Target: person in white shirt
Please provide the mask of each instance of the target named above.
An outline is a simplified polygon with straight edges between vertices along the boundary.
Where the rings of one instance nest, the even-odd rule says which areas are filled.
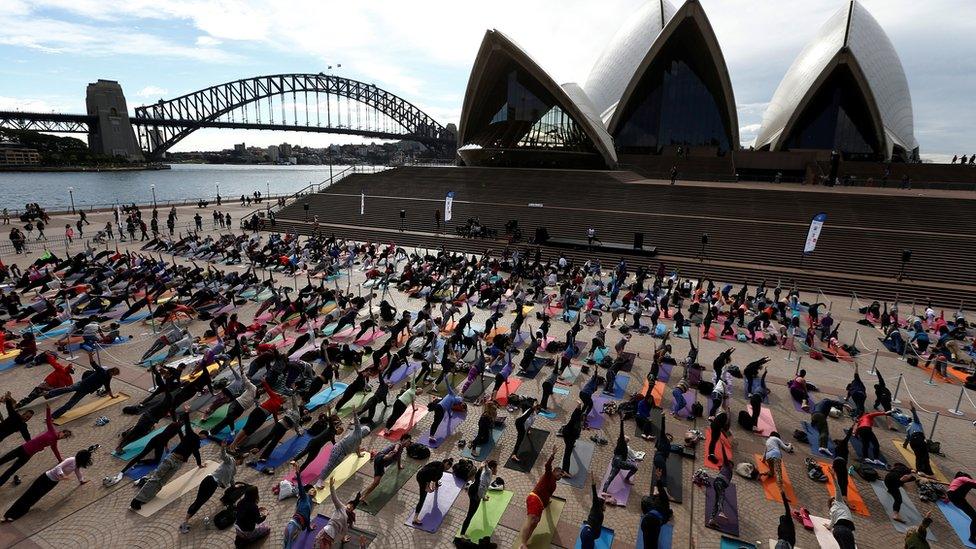
[[[355,510],[361,500],[361,493],[357,493],[353,499],[344,504],[337,497],[334,484],[334,478],[329,479],[330,496],[334,509],[328,521],[316,537],[315,542],[315,547],[323,549],[330,549],[335,545],[341,546],[342,544],[350,541],[348,532],[355,522]],[[361,547],[365,547],[364,539],[359,539]]]
[[[780,491],[783,491],[782,453],[784,450],[790,453],[794,453],[794,447],[789,443],[785,443],[777,432],[773,430],[770,434],[765,443],[765,452],[763,458],[764,463],[768,466],[769,472],[765,476],[773,476]]]
[[[13,504],[6,512],[1,522],[11,522],[24,516],[39,500],[53,489],[61,481],[67,479],[73,472],[80,484],[84,484],[88,481],[84,477],[82,470],[92,465],[92,449],[90,448],[78,452],[74,457],[67,458],[51,469],[41,474]]]

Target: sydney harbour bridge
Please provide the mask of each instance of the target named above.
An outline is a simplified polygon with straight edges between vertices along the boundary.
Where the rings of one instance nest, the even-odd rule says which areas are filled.
[[[313,132],[361,136],[380,139],[416,141],[426,146],[438,155],[453,156],[456,136],[452,128],[446,128],[410,102],[372,84],[338,76],[319,74],[285,74],[258,76],[219,84],[174,98],[135,108],[133,116],[129,116],[124,96],[118,82],[102,80],[88,85],[86,101],[87,114],[0,111],[0,128],[31,130],[54,133],[86,133],[93,152],[137,160],[159,160],[171,147],[199,128],[224,128]]]

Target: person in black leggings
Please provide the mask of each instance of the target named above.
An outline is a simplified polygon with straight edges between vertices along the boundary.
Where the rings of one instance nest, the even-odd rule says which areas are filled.
[[[849,441],[853,433],[852,429],[845,429],[845,438],[834,441],[835,451],[835,456],[832,462],[832,468],[836,479],[838,492],[846,499],[848,488]]]
[[[341,396],[334,406],[334,409],[338,411],[353,398],[359,393],[364,391],[367,386],[366,369],[362,371],[357,371],[355,379],[348,386],[343,392]]]
[[[883,478],[883,482],[886,489],[893,501],[892,506],[893,514],[891,518],[898,522],[904,522],[900,512],[903,502],[902,492],[901,487],[908,483],[916,480],[915,474],[907,465],[900,463],[895,463]]]
[[[514,422],[517,432],[517,436],[511,459],[516,462],[520,461],[518,454],[527,432],[531,428],[535,415],[539,412],[540,408],[539,403],[527,408],[516,418]]]
[[[325,445],[330,442],[334,444],[336,436],[342,432],[341,425],[337,426],[335,421],[326,416],[324,420],[317,421],[316,424],[320,425],[319,429],[308,442],[305,447],[295,456],[294,461],[298,461],[305,457],[305,462],[300,466],[300,471],[304,471],[317,456]],[[312,428],[308,430],[311,432]]]
[[[777,541],[781,541],[786,542],[787,547],[793,548],[796,544],[796,531],[794,522],[792,516],[788,497],[786,496],[785,492],[781,491],[781,498],[784,504],[784,514],[780,516],[777,529]]]
[[[478,424],[478,430],[476,435],[470,444],[471,452],[472,456],[477,457],[480,455],[480,447],[486,444],[490,439],[497,415],[497,404],[492,401],[487,401],[483,407],[482,413],[479,417]]]
[[[968,473],[958,472],[951,483],[947,492],[947,497],[950,502],[958,508],[970,519],[969,532],[969,543],[976,544],[976,511],[966,498],[969,491],[976,487],[976,481]]]
[[[252,464],[259,465],[269,460],[272,454],[283,437],[290,430],[294,430],[297,436],[301,436],[299,413],[294,412],[294,408],[286,411],[276,422],[268,434],[262,439],[251,446],[250,452],[253,454],[260,453],[258,460]],[[268,472],[268,468],[263,468],[263,472]]]
[[[715,454],[715,448],[719,441],[720,436],[728,429],[729,423],[728,414],[723,410],[713,417],[710,423],[711,437],[707,455],[709,460],[714,463],[718,463],[718,460]]]
[[[590,474],[591,492],[591,507],[580,533],[580,545],[581,549],[594,549],[596,540],[600,538],[604,520],[606,502],[598,494],[595,480],[591,470]]]
[[[539,405],[541,410],[548,411],[548,407],[549,399],[553,393],[554,388],[559,376],[559,368],[554,367],[550,376],[543,381],[542,386],[542,396]]]
[[[563,470],[568,472],[570,467],[570,459],[576,443],[581,434],[583,427],[583,418],[585,417],[582,412],[582,403],[580,402],[573,411],[567,423],[562,429],[562,437],[564,441],[565,447],[561,465]]]
[[[143,450],[135,456],[113,477],[106,477],[105,482],[108,486],[120,481],[125,473],[131,468],[140,464],[158,464],[162,459],[163,455],[170,440],[176,436],[182,424],[175,419],[159,433],[149,440]],[[153,452],[153,458],[150,460],[143,461],[146,456]]]
[[[648,498],[642,498],[641,505],[641,509],[642,515],[640,523],[640,527],[643,540],[643,545],[640,549],[657,549],[661,530],[664,524],[671,520],[672,512],[667,498],[662,493]]]

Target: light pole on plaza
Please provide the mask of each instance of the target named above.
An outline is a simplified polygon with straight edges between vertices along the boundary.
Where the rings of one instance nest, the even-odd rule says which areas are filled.
[[[215,182],[216,188],[216,194],[219,198],[219,182]]]
[[[266,179],[266,194],[265,198],[266,202],[266,207],[267,211],[270,211],[270,181]]]
[[[71,203],[71,212],[72,214],[76,213],[75,211],[75,207],[73,199],[73,187],[69,186],[68,188],[69,192],[69,195]]]
[[[157,209],[157,203],[155,189],[155,184],[151,184],[151,188],[153,200],[153,206],[154,210]]]

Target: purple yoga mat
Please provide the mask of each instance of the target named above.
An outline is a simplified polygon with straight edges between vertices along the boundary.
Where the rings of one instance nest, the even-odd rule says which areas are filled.
[[[420,513],[421,525],[413,525],[413,509],[411,509],[406,518],[404,524],[431,533],[435,533],[439,527],[463,488],[465,483],[450,473],[445,473],[437,490],[428,494]]]
[[[807,393],[809,404],[809,410],[803,410],[801,403],[794,398],[793,397],[792,393],[790,393],[790,399],[793,404],[795,409],[799,412],[810,413],[816,404],[816,400],[809,393]]]
[[[445,415],[434,434],[434,439],[432,442],[429,437],[429,431],[423,436],[418,437],[421,443],[431,448],[437,448],[453,433],[457,431],[458,427],[466,420],[466,412],[454,412],[452,416]]]
[[[739,523],[736,490],[735,484],[730,484],[726,490],[724,500],[722,503],[721,510],[727,517],[717,517],[713,526],[710,527],[735,537],[739,536]],[[716,495],[713,487],[710,483],[706,488],[705,521],[707,526],[712,513]]]
[[[389,382],[394,385],[399,383],[420,369],[420,363],[414,362],[408,362],[408,363],[399,367],[389,375]]]
[[[603,406],[606,402],[610,401],[611,397],[607,396],[593,395],[593,408],[587,416],[587,426],[592,429],[601,429],[606,419],[602,412]]]
[[[686,405],[682,408],[676,411],[677,416],[686,419],[690,419],[692,416],[691,409],[693,404],[697,399],[697,391],[694,389],[688,389],[684,394]],[[672,410],[675,404],[672,403]]]
[[[659,371],[657,379],[663,382],[668,382],[672,373],[673,369],[675,365],[670,363],[661,363],[659,367]]]
[[[605,493],[613,498],[613,504],[623,507],[627,505],[632,486],[624,480],[626,476],[629,472],[625,470],[621,470],[607,488]],[[600,485],[601,487],[606,483],[612,469],[612,464],[606,472]]]
[[[320,514],[313,518],[312,523],[313,529],[301,532],[296,540],[291,546],[295,549],[314,549],[316,537],[324,525],[328,523],[328,518]]]

